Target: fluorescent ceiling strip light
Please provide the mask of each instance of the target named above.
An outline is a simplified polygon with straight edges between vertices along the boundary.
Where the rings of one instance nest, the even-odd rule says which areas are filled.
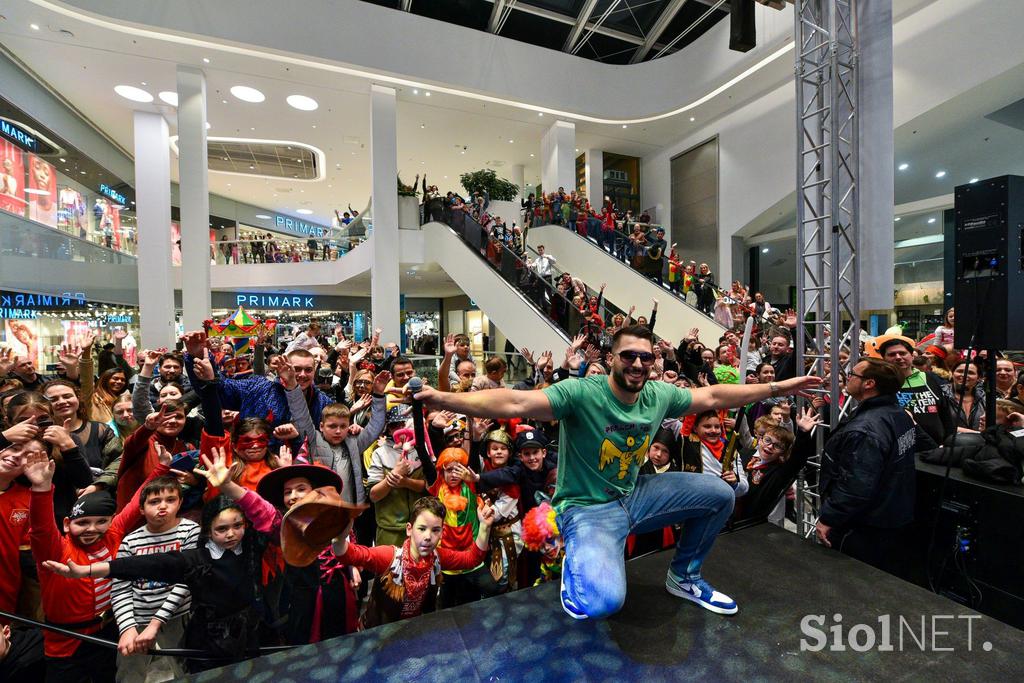
[[[944,241],[944,237],[941,233],[936,235],[930,235],[903,240],[895,242],[894,247],[896,249],[906,248],[941,243]]]
[[[74,19],[120,33],[167,42],[225,52],[362,78],[376,82],[405,87],[426,89],[455,96],[478,100],[598,124],[636,124],[666,119],[689,111],[703,104],[764,68],[777,59],[795,48],[795,44],[791,41],[742,72],[693,102],[661,114],[641,118],[625,119],[603,118],[509,100],[502,98],[439,85],[421,82],[319,61],[249,48],[120,24],[45,0],[28,0],[33,4],[48,10]]]

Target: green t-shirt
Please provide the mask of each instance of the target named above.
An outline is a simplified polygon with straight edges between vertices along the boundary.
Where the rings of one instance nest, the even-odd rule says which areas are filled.
[[[554,415],[560,422],[557,484],[553,504],[559,514],[572,506],[604,503],[628,494],[633,490],[638,474],[654,435],[665,417],[678,417],[686,413],[691,404],[690,391],[662,382],[648,380],[634,405],[622,404],[611,391],[607,376],[599,375],[584,379],[562,381],[543,390],[551,404]]]

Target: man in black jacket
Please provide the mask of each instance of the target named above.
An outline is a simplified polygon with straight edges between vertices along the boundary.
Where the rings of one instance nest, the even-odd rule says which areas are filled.
[[[901,550],[914,513],[915,483],[915,424],[907,412],[900,407],[896,397],[904,379],[898,369],[890,363],[870,357],[859,362],[849,374],[847,391],[859,404],[854,413],[840,424],[826,443],[822,459],[820,487],[822,506],[816,528],[818,538],[826,545],[881,569],[891,572],[901,566]]]

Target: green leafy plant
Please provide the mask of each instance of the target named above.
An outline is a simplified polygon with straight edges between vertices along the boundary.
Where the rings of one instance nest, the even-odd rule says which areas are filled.
[[[418,196],[418,192],[415,186],[411,186],[404,184],[399,174],[397,178],[398,197],[414,197]]]
[[[484,169],[460,174],[460,181],[462,185],[469,194],[486,190],[491,200],[504,201],[511,201],[515,199],[519,192],[518,186],[510,181],[497,177],[495,171],[490,169]]]

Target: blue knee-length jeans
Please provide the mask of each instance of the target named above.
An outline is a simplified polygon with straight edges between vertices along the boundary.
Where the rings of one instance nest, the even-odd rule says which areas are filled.
[[[628,496],[606,503],[568,508],[557,518],[566,551],[563,567],[563,586],[568,598],[590,617],[599,618],[615,613],[624,603],[626,591],[624,556],[626,537],[632,533],[644,533],[682,522],[683,528],[671,565],[671,572],[682,581],[700,579],[702,562],[731,513],[736,499],[733,489],[720,478],[700,473],[668,472],[661,474],[640,476],[634,489]]]

